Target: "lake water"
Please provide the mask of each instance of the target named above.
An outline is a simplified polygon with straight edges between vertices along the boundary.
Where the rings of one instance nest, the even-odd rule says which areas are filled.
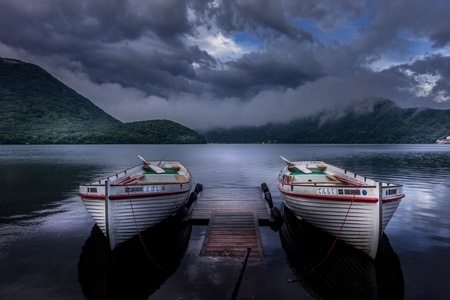
[[[149,159],[180,159],[190,170],[196,181],[206,187],[260,186],[263,182],[268,184],[276,207],[281,207],[281,199],[274,182],[284,163],[278,158],[279,154],[291,160],[321,160],[370,177],[403,184],[405,196],[385,232],[389,242],[390,258],[399,263],[392,270],[377,266],[365,273],[377,277],[371,291],[361,294],[355,298],[386,299],[449,299],[450,289],[450,145],[436,145],[224,145],[208,144],[204,145],[82,145],[0,146],[0,299],[100,299],[107,289],[114,290],[115,298],[138,299],[229,299],[242,265],[240,261],[225,258],[219,259],[198,256],[207,226],[180,227],[169,225],[160,231],[149,233],[148,247],[153,248],[152,239],[162,246],[152,252],[164,269],[164,273],[139,256],[139,247],[132,244],[122,252],[112,257],[92,219],[77,196],[77,190],[80,183],[117,172],[139,162],[137,154]],[[319,281],[295,281],[296,274],[311,271],[297,266],[282,245],[282,230],[275,231],[268,227],[261,227],[265,264],[248,264],[241,286],[241,299],[316,299],[341,295],[340,287],[330,287]],[[360,280],[344,270],[330,270],[324,276],[343,277],[356,286]],[[296,255],[306,260],[313,242],[304,242]],[[162,236],[160,232],[171,232],[172,239]],[[177,245],[179,250],[175,251],[170,245]]]

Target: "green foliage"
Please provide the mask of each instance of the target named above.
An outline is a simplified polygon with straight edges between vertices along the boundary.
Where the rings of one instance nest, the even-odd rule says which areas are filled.
[[[318,114],[312,117],[297,120],[284,124],[272,124],[256,127],[238,127],[230,129],[216,129],[203,133],[209,142],[220,143],[259,143],[266,142],[289,143],[305,143],[350,144],[354,143],[387,144],[434,143],[438,139],[450,135],[450,110],[420,109],[416,108],[402,109],[389,100],[379,100],[374,106],[373,110],[363,113],[347,112],[346,117],[323,120],[324,114]]]
[[[123,123],[109,115],[91,102],[57,80],[43,69],[35,65],[15,60],[0,58],[0,144],[99,144],[122,143],[180,144],[195,143],[206,143],[205,138],[198,133],[177,123],[165,120],[158,120],[128,123]]]
[[[114,143],[140,144],[189,144],[206,143],[206,139],[201,135],[193,130],[174,122],[166,120],[152,120],[148,121],[145,121],[126,123],[111,129],[107,136],[114,136],[116,140]]]

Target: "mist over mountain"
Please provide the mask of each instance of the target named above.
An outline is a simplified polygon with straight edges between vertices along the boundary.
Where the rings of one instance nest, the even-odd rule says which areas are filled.
[[[123,123],[108,114],[90,101],[56,79],[50,74],[38,66],[12,59],[0,58],[0,144],[110,144],[114,143],[151,144],[173,143],[177,144],[212,143],[398,143],[435,143],[436,140],[450,135],[450,110],[442,110],[426,108],[401,108],[389,99],[375,98],[368,99],[346,106],[330,108],[310,116],[283,123],[270,123],[259,126],[244,126],[228,128],[217,128],[200,132],[191,129],[170,120],[153,120]]]
[[[441,110],[426,108],[401,108],[392,101],[387,99],[373,98],[363,102],[358,102],[348,106],[334,109],[328,109],[313,115],[286,123],[274,123],[258,126],[235,127],[229,129],[219,128],[202,132],[209,142],[216,143],[329,143],[371,143],[375,144],[382,143],[435,143],[437,139],[450,135],[450,110]]]

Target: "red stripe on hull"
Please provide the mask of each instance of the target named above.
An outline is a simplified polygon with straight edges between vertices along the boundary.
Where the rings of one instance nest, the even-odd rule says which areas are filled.
[[[402,195],[398,195],[391,197],[387,198],[383,198],[382,201],[384,203],[396,201],[405,197],[405,196],[403,193]]]

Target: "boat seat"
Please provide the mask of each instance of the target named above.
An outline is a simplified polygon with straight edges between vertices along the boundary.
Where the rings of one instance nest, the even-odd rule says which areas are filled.
[[[131,180],[125,183],[126,185],[131,184],[135,184],[140,181],[144,176],[145,178],[145,175],[144,174],[140,174],[138,175],[133,175],[131,178]]]
[[[307,184],[314,185],[320,184],[319,185],[329,184],[327,185],[343,184],[343,182],[327,181],[297,181],[290,183],[293,185],[303,185]]]
[[[130,176],[126,176],[126,177],[116,182],[114,183],[118,185],[124,184],[130,180]]]
[[[177,181],[180,182],[187,182],[187,179],[185,175],[177,174],[176,177]]]
[[[327,165],[323,164],[316,164],[316,166],[318,169],[323,171],[324,170],[327,168]]]
[[[133,184],[135,183],[145,176],[144,174],[136,174],[138,175],[128,176],[116,183],[118,185],[124,185]]]
[[[342,181],[338,179],[333,175],[329,174],[325,174],[326,177],[330,180],[336,183],[343,183]]]

